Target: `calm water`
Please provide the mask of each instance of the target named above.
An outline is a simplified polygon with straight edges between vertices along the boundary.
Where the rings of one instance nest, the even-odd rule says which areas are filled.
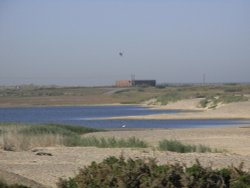
[[[90,127],[99,128],[122,128],[123,125],[126,125],[126,128],[184,128],[205,127],[232,126],[237,124],[241,124],[250,123],[245,121],[229,120],[95,120],[95,118],[120,116],[137,115],[159,114],[162,113],[178,113],[181,111],[173,110],[154,110],[147,108],[136,106],[69,106],[65,107],[39,107],[17,108],[0,108],[0,122],[6,122],[29,123],[57,123],[77,125],[82,125]]]

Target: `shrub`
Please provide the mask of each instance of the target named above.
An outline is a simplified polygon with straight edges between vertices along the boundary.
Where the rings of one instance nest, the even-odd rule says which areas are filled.
[[[175,140],[166,140],[166,139],[159,142],[159,149],[163,151],[171,151],[181,153],[196,152],[203,153],[208,152],[212,152],[212,149],[206,146],[199,144],[201,145],[194,145],[184,144],[179,141]],[[216,149],[215,151],[217,151]]]
[[[57,185],[60,188],[79,188],[83,187],[88,188],[126,188],[124,187],[133,188],[145,188],[149,187],[160,188],[180,188],[184,187],[191,188],[226,188],[230,187],[237,188],[246,188],[250,187],[250,175],[248,172],[244,172],[240,167],[238,168],[233,167],[219,170],[214,170],[211,168],[206,168],[201,166],[198,160],[196,164],[188,168],[182,165],[177,164],[173,165],[158,165],[154,159],[135,159],[137,160],[130,159],[126,160],[122,157],[118,158],[114,157],[109,157],[100,163],[92,162],[92,164],[79,170],[79,172],[75,177],[67,179],[60,179]]]
[[[200,106],[203,108],[207,107],[207,106],[209,102],[207,98],[200,101]]]
[[[15,185],[9,185],[4,182],[5,181],[0,180],[0,188],[29,188],[29,187],[21,185],[13,184]]]

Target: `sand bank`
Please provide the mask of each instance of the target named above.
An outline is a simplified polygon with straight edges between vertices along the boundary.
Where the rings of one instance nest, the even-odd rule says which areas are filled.
[[[177,120],[194,119],[246,119],[250,120],[250,101],[234,103],[220,105],[220,106],[214,109],[205,109],[197,107],[197,104],[198,100],[183,100],[185,101],[180,101],[176,103],[171,104],[164,106],[147,106],[154,109],[165,109],[165,110],[169,109],[192,110],[190,111],[180,113],[162,114],[147,115],[139,116],[122,116],[118,117],[102,118],[103,119],[141,119],[145,120],[150,119],[173,119]]]

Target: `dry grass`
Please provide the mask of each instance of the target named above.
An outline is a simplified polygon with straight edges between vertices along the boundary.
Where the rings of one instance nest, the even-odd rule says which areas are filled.
[[[11,127],[12,128],[5,128],[4,132],[0,137],[0,147],[5,150],[12,151],[17,151],[28,150],[34,147],[45,147],[52,146],[63,145],[64,136],[60,135],[49,134],[41,135],[28,135],[20,134],[19,131],[23,128],[21,127],[16,127],[15,125],[15,128]]]
[[[120,147],[126,148],[131,148],[136,147],[143,148],[147,147],[147,143],[134,137],[123,139],[108,138],[84,137],[80,136],[83,134],[95,131],[99,131],[98,130],[82,127],[75,126],[57,125],[14,125],[10,124],[8,125],[2,124],[4,125],[0,125],[0,148],[9,151],[22,151],[29,150],[35,147],[63,146],[89,146],[109,148]]]
[[[34,147],[63,146],[61,145],[73,146],[77,144],[81,138],[80,136],[85,133],[93,132],[98,130],[82,127],[73,126],[59,125],[29,125],[7,124],[0,124],[0,148],[10,151],[17,151],[28,150]]]

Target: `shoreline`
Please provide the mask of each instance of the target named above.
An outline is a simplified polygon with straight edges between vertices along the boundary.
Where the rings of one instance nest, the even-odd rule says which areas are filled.
[[[73,107],[90,106],[142,106],[139,104],[125,104],[115,103],[111,103],[109,104],[71,104],[49,105],[6,105],[8,106],[2,105],[0,103],[0,109],[3,108],[37,108],[35,107],[39,108],[46,107],[44,108],[49,107]]]
[[[237,120],[241,121],[248,120],[250,121],[250,117],[215,117],[167,117],[168,114],[161,114],[164,116],[160,117],[154,117],[154,115],[136,116],[120,116],[116,117],[98,118],[93,119],[96,120],[178,120],[182,121],[189,120]]]
[[[66,105],[68,104],[62,105],[29,105],[25,106],[21,105],[9,106],[0,106],[0,110],[2,108],[39,108],[60,107],[70,107],[103,106],[137,106],[154,110],[176,110],[180,112],[176,113],[163,113],[159,114],[139,115],[124,116],[97,118],[94,120],[250,120],[250,101],[234,103],[226,104],[222,105],[217,108],[213,109],[203,109],[197,107],[199,100],[194,100],[190,99],[192,100],[187,100],[179,101],[175,103],[171,103],[168,105],[163,106],[161,105],[156,105],[134,104],[122,104],[118,103],[102,104],[92,104]]]
[[[250,120],[250,101],[240,102],[225,104],[221,105],[216,108],[212,109],[202,109],[197,107],[198,103],[198,100],[182,100],[184,101],[180,101],[164,106],[150,106],[148,107],[153,107],[153,109],[165,110],[183,110],[185,111],[179,113],[159,114],[144,115],[136,116],[124,116],[105,118],[100,118],[103,120],[115,120],[115,119],[119,120],[123,119],[126,120],[183,120],[221,120],[226,119],[231,120],[235,119],[236,120]],[[188,108],[185,107],[188,106]]]

